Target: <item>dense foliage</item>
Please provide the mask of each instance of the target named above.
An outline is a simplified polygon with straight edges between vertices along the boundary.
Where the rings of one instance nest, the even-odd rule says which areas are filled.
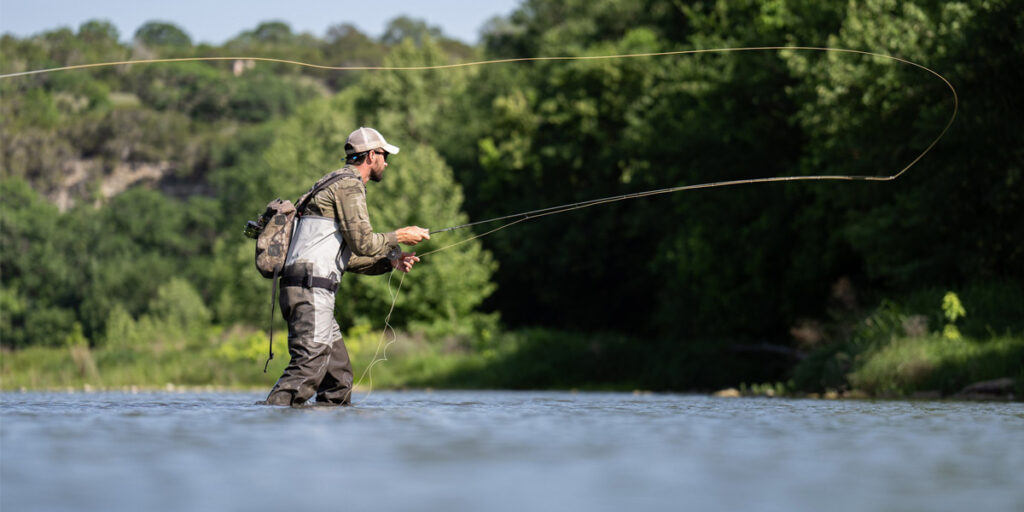
[[[240,236],[240,228],[274,197],[296,198],[322,175],[340,166],[345,136],[359,123],[353,112],[362,95],[354,86],[335,96],[330,89],[339,82],[323,79],[318,72],[292,67],[254,66],[240,60],[234,67],[219,63],[186,62],[85,72],[67,72],[0,81],[4,93],[2,194],[3,346],[64,346],[73,337],[83,337],[94,346],[124,343],[125,319],[157,326],[169,301],[184,311],[203,311],[199,323],[260,325],[266,322],[269,283],[252,271],[252,242]],[[398,126],[385,132],[405,149],[382,186],[369,188],[371,216],[380,231],[415,224],[466,222],[461,195],[450,168],[432,147],[414,143]],[[25,40],[3,36],[3,72],[140,56],[151,57],[205,56],[213,49],[193,46],[183,29],[164,23],[149,23],[140,28],[131,47],[120,46],[115,29],[105,22],[87,22],[74,34],[64,29]],[[479,243],[468,243],[422,265],[415,276],[421,284],[404,290],[411,304],[402,320],[403,325],[432,326],[436,331],[465,333],[494,321],[474,309],[494,290],[489,280],[496,265]],[[401,18],[393,21],[383,41],[373,41],[347,25],[332,30],[328,41],[291,33],[286,24],[267,23],[228,42],[223,49],[254,55],[296,58],[317,62],[343,40],[367,64],[380,64],[395,41],[427,39],[439,31],[418,21]],[[344,280],[345,305],[337,312],[344,325],[380,321],[391,302],[386,280]],[[466,55],[468,47],[442,37],[443,60]],[[173,291],[156,307],[154,300],[173,283]]]
[[[775,336],[797,317],[819,315],[834,283],[845,277],[866,294],[901,294],[927,286],[959,288],[971,282],[1024,279],[1024,212],[1022,208],[1020,125],[1021,97],[1009,91],[1021,72],[1019,31],[1024,19],[1012,2],[955,3],[858,1],[841,10],[806,2],[744,2],[694,3],[676,10],[657,2],[527,2],[486,45],[495,56],[608,54],[789,43],[859,49],[897,55],[937,68],[951,78],[963,97],[958,122],[937,148],[902,179],[893,183],[799,183],[713,190],[609,206],[520,226],[488,240],[507,272],[499,272],[496,305],[508,319],[620,330],[646,328],[650,334]],[[949,91],[936,77],[912,67],[856,55],[760,51],[674,58],[543,63],[514,70],[493,68],[468,91],[479,92],[493,114],[491,123],[456,122],[470,128],[453,140],[477,139],[476,153],[446,152],[468,194],[470,212],[479,217],[638,190],[749,177],[807,174],[891,175],[902,168],[941,131],[953,108]],[[513,285],[525,293],[503,293]]]
[[[113,341],[129,322],[156,322],[179,310],[208,324],[257,326],[265,320],[268,285],[251,267],[251,244],[237,232],[273,196],[296,198],[315,178],[337,166],[345,135],[357,126],[375,126],[402,148],[381,185],[370,187],[371,215],[380,230],[412,223],[435,228],[559,204],[663,187],[755,177],[822,174],[891,175],[908,165],[943,129],[954,106],[946,84],[920,68],[862,55],[797,51],[758,51],[647,58],[536,62],[438,71],[335,72],[251,61],[124,66],[0,80],[3,190],[0,317],[3,347],[58,346],[83,337],[96,347]],[[903,384],[877,384],[883,361],[901,352],[887,343],[908,337],[955,357],[1017,357],[1024,320],[1023,96],[1013,91],[1024,73],[1024,10],[1012,0],[965,2],[865,0],[839,4],[793,0],[709,2],[526,0],[513,14],[487,24],[480,47],[469,48],[421,21],[397,17],[378,41],[343,23],[321,38],[269,21],[218,47],[195,45],[183,29],[156,21],[143,26],[125,46],[110,23],[95,21],[25,39],[0,38],[0,72],[132,58],[247,55],[332,64],[415,66],[478,59],[565,55],[589,56],[711,48],[778,45],[848,48],[898,56],[934,69],[952,81],[961,99],[957,122],[930,154],[895,182],[799,182],[714,189],[611,204],[523,223],[429,257],[408,279],[397,324],[408,329],[466,338],[483,351],[498,314],[507,327],[539,327],[652,341],[627,371],[671,360],[685,376],[658,367],[645,379],[602,370],[603,378],[658,387],[718,386],[744,379],[793,377],[800,388],[913,389]],[[378,324],[391,302],[386,279],[346,279],[337,315],[344,325]],[[962,339],[944,345],[938,305],[947,290],[957,290],[967,310]],[[765,374],[733,361],[737,348],[769,347]],[[473,235],[462,231],[439,235],[422,250],[433,250]],[[573,336],[564,360],[588,353],[587,345]],[[712,376],[705,369],[721,362],[742,369]],[[521,368],[514,354],[493,369]],[[796,361],[771,354],[810,355],[791,373]],[[619,362],[627,343],[614,341]],[[885,317],[885,333],[870,329]]]

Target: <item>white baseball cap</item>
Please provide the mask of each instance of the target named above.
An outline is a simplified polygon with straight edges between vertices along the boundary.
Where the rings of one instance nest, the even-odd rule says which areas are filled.
[[[349,135],[346,141],[345,148],[346,156],[357,154],[376,149],[383,149],[391,154],[395,154],[399,153],[399,147],[389,144],[377,130],[367,127],[360,127]]]

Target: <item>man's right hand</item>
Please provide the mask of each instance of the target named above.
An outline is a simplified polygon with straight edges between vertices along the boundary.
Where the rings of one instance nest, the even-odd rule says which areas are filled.
[[[411,246],[415,245],[423,240],[429,240],[430,238],[429,230],[427,229],[416,226],[408,226],[396,230],[396,236],[399,243]]]

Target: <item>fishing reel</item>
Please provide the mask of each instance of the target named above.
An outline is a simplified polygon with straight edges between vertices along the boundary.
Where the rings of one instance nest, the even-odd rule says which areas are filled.
[[[249,220],[243,230],[243,234],[250,239],[257,239],[262,232],[265,226],[266,220],[265,216],[261,216],[256,220]]]

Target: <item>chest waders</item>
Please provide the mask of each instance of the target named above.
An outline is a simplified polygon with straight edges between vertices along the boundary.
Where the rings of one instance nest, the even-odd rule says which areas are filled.
[[[281,273],[287,265],[287,260],[280,266],[275,266],[271,279],[271,305],[268,326],[268,358],[265,363],[263,373],[267,372],[270,361],[274,358],[273,347],[273,321],[277,299],[278,286],[302,286],[308,288],[322,288],[328,290],[332,293],[336,292],[339,283],[326,278],[313,276],[309,274],[302,276],[287,275],[282,277]],[[299,200],[299,204],[295,208],[295,217],[289,221],[297,224],[300,220],[307,205],[317,194],[341,179],[355,176],[349,172],[337,172],[318,183]],[[289,254],[292,247],[293,236],[289,236],[284,248],[284,253]],[[294,225],[289,234],[295,234]]]

